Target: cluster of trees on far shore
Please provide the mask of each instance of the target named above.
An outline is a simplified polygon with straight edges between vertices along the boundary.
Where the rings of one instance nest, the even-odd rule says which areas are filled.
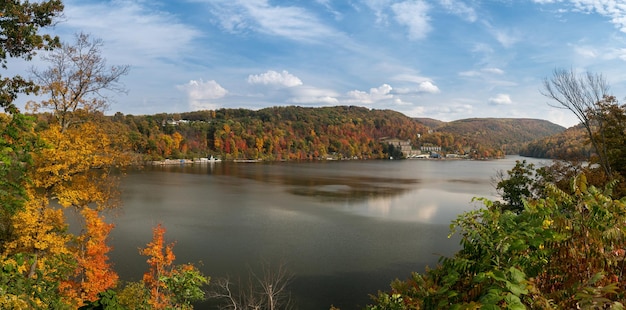
[[[451,122],[436,128],[427,127],[420,121],[391,110],[374,110],[362,107],[344,106],[310,108],[293,106],[284,106],[260,109],[256,111],[244,109],[224,109],[149,115],[125,115],[119,112],[112,116],[105,116],[101,113],[90,113],[90,120],[105,124],[120,138],[127,142],[131,152],[140,160],[189,159],[213,156],[225,159],[299,160],[336,159],[370,159],[389,158],[394,150],[385,143],[385,139],[408,140],[416,151],[422,146],[439,146],[442,154],[457,154],[476,159],[499,158],[507,154],[516,154],[521,146],[538,137],[544,137],[559,132],[562,128],[546,121],[517,119],[474,119]],[[39,111],[35,115],[38,129],[44,128],[57,121],[58,117],[55,112]]]
[[[134,151],[151,159],[204,157],[212,155],[227,159],[305,160],[310,159],[343,158],[385,158],[380,138],[391,137],[410,141],[417,146],[420,134],[426,131],[425,127],[398,112],[387,110],[372,110],[360,107],[350,106],[311,108],[289,106],[268,108],[256,111],[241,109],[224,109],[173,114],[161,114],[145,116],[122,115],[118,113],[112,117],[112,121],[126,127]]]

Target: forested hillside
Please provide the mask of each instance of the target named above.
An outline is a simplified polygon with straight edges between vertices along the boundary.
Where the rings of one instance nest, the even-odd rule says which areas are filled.
[[[437,128],[446,124],[446,122],[440,120],[429,118],[414,118],[416,121],[428,127],[432,130],[437,129]]]
[[[226,159],[249,159],[290,160],[328,158],[382,158],[386,150],[380,139],[387,137],[410,140],[414,146],[419,144],[418,136],[426,131],[425,127],[402,114],[391,110],[372,110],[361,107],[347,106],[312,108],[290,106],[266,108],[257,111],[242,109],[223,109],[212,111],[200,111],[176,114],[159,114],[151,116],[139,116],[116,114],[113,118],[114,122],[125,124],[130,131],[130,138],[135,152],[145,154],[151,159],[204,157],[210,155],[220,156]]]
[[[563,132],[566,128],[544,120],[530,119],[496,118],[473,118],[453,121],[440,124],[435,128],[433,134],[426,137],[429,142],[447,147],[453,145],[469,147],[473,149],[492,149],[501,150],[508,154],[518,154],[521,148],[527,143],[531,141]],[[429,124],[436,124],[438,123],[430,121]]]
[[[539,158],[546,158],[572,160],[580,160],[589,158],[592,152],[592,149],[583,125],[578,126],[572,127],[560,133],[531,142],[520,150],[520,155]]]
[[[522,143],[559,132],[563,128],[546,121],[523,119],[477,119],[463,120],[447,123],[435,120],[413,119],[393,110],[372,110],[364,107],[344,106],[311,108],[292,106],[267,108],[256,111],[244,109],[222,109],[170,114],[143,115],[139,116],[116,114],[111,119],[116,125],[125,127],[135,153],[144,155],[145,160],[158,160],[166,158],[189,158],[215,156],[227,159],[301,160],[305,159],[376,158],[388,157],[392,150],[380,139],[393,138],[410,141],[415,150],[424,145],[440,146],[442,152],[466,155],[472,158],[492,158],[516,153]],[[40,121],[45,122],[45,117],[39,115]],[[434,131],[431,126],[441,125]]]

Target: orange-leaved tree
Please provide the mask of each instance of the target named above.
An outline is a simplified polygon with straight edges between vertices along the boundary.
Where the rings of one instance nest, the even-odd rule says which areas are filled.
[[[153,238],[151,242],[147,244],[146,248],[140,250],[141,254],[149,257],[147,261],[150,267],[143,277],[143,282],[150,292],[150,305],[155,309],[164,309],[170,304],[170,299],[167,293],[166,287],[164,282],[160,280],[163,277],[171,276],[173,262],[175,258],[173,251],[173,243],[165,245],[164,236],[166,229],[159,223],[153,230]]]
[[[193,309],[192,303],[196,301],[200,301],[205,299],[205,294],[201,287],[209,283],[210,278],[202,274],[194,265],[190,264],[174,265],[175,256],[173,250],[174,243],[170,243],[166,245],[164,240],[165,228],[160,224],[153,229],[153,238],[151,242],[147,244],[146,248],[140,250],[141,254],[149,257],[147,261],[150,267],[143,277],[143,283],[150,293],[148,304],[154,309]]]
[[[77,238],[76,242],[79,249],[75,250],[79,255],[77,258],[77,265],[72,278],[62,281],[60,289],[68,298],[73,300],[79,304],[83,301],[92,301],[98,299],[98,294],[107,290],[115,286],[119,277],[115,271],[113,271],[107,255],[111,248],[106,243],[109,234],[114,225],[106,223],[103,217],[98,214],[98,211],[88,208],[82,208],[81,213],[85,221],[85,232]]]

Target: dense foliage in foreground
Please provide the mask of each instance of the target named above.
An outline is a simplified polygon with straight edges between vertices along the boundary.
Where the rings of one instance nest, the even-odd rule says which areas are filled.
[[[626,281],[623,280],[626,254],[626,240],[623,230],[626,219],[626,198],[616,200],[611,197],[611,185],[602,190],[588,185],[584,174],[572,181],[572,194],[567,193],[553,185],[547,185],[545,198],[528,200],[519,214],[509,210],[503,210],[499,204],[480,198],[485,207],[462,214],[451,226],[460,234],[462,249],[452,257],[442,258],[438,267],[428,270],[423,274],[414,273],[408,281],[393,281],[391,293],[379,293],[371,309],[553,309],[600,308],[622,309],[626,299]]]
[[[441,258],[440,265],[421,274],[414,273],[409,280],[392,282],[392,292],[378,294],[369,309],[578,309],[623,309],[626,302],[626,236],[624,230],[626,222],[626,106],[618,103],[615,97],[606,94],[602,77],[587,73],[586,77],[578,79],[573,72],[557,70],[553,79],[546,82],[549,96],[578,116],[591,150],[590,157],[581,157],[579,151],[565,152],[569,156],[574,156],[575,161],[560,161],[548,166],[537,169],[523,161],[501,176],[496,188],[501,192],[502,201],[479,200],[485,205],[480,209],[462,214],[450,227],[461,235],[461,249],[454,256]]]

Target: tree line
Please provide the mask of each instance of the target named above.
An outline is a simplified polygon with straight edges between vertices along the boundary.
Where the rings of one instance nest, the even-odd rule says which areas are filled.
[[[222,109],[211,111],[200,111],[172,114],[161,114],[140,116],[117,114],[112,117],[113,121],[126,126],[132,148],[136,153],[145,155],[149,159],[206,157],[212,155],[227,159],[303,160],[307,159],[346,158],[381,158],[385,157],[380,139],[385,137],[409,140],[415,145],[419,145],[419,134],[425,131],[424,127],[398,112],[387,110],[372,110],[361,107],[349,106],[310,108],[292,106],[267,108],[256,111],[241,109]]]
[[[390,149],[383,139],[394,138],[410,141],[415,150],[424,145],[439,146],[443,154],[458,154],[477,159],[498,158],[518,152],[521,145],[539,137],[547,136],[563,129],[546,121],[517,119],[474,119],[451,122],[437,128],[430,128],[420,122],[395,111],[370,109],[364,107],[350,106],[316,107],[278,106],[258,110],[236,109],[223,109],[149,115],[125,115],[119,112],[109,117],[102,116],[102,121],[109,121],[118,126],[120,133],[128,138],[132,150],[144,160],[178,159],[214,156],[227,159],[300,160],[353,158],[364,159],[390,158]],[[37,115],[43,127],[51,119],[45,113]]]

